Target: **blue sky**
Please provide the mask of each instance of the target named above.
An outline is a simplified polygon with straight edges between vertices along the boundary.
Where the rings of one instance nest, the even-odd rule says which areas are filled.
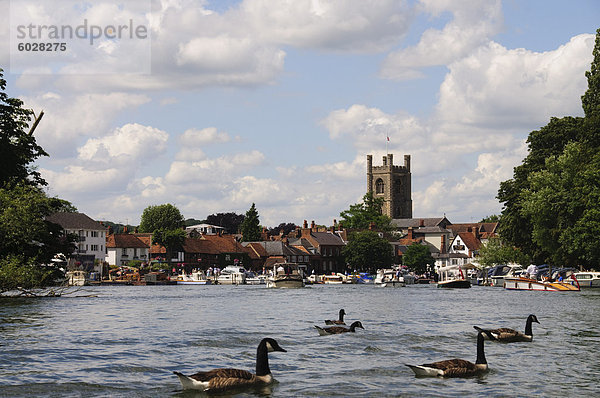
[[[386,134],[391,138],[387,149],[399,164],[404,154],[412,154],[414,217],[435,217],[445,214],[453,222],[477,221],[502,209],[495,198],[499,182],[511,178],[512,170],[526,155],[525,140],[529,132],[546,124],[551,116],[582,115],[580,97],[588,86],[584,74],[589,68],[596,29],[600,28],[600,3],[596,1],[463,1],[433,0],[325,1],[315,0],[273,1],[261,0],[231,1],[149,0],[129,2],[97,1],[84,15],[59,11],[58,1],[0,0],[3,36],[0,58],[10,95],[22,98],[28,107],[46,112],[36,134],[38,141],[51,155],[37,163],[49,185],[49,193],[70,200],[78,209],[94,218],[136,224],[145,206],[173,202],[187,218],[203,218],[218,211],[243,213],[255,202],[263,225],[275,226],[282,222],[302,223],[303,219],[329,225],[351,204],[359,202],[366,190],[366,154],[373,154],[377,166],[386,151]],[[132,17],[152,32],[151,40],[98,40],[98,47],[88,48],[69,42],[71,56],[63,69],[49,66],[66,54],[35,54],[20,64],[13,31],[16,21],[73,24],[85,17],[102,27]],[[73,5],[78,0],[59,0]]]

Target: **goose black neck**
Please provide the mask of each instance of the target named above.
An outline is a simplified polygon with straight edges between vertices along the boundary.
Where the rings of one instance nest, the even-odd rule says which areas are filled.
[[[530,336],[532,336],[532,325],[533,319],[531,316],[527,318],[525,330],[525,335]]]
[[[264,376],[270,374],[270,370],[268,360],[268,350],[265,342],[261,342],[257,348],[256,367],[256,376]]]
[[[340,310],[339,315],[339,321],[342,321],[343,323],[344,317],[344,310]]]
[[[484,351],[484,338],[482,334],[483,333],[478,333],[477,340],[477,355],[476,364],[487,364],[487,363]]]

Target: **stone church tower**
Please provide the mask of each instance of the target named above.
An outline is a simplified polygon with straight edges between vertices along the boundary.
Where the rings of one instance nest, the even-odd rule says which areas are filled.
[[[412,218],[411,178],[410,165],[410,155],[404,155],[404,166],[393,166],[393,154],[389,154],[383,157],[383,165],[373,167],[372,160],[372,155],[367,155],[367,192],[373,193],[374,197],[380,197],[384,198],[384,204],[382,209],[382,213],[394,219],[407,218]]]

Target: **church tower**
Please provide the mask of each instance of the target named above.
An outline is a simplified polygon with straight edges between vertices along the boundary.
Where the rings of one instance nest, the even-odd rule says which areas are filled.
[[[383,165],[374,167],[372,163],[372,155],[367,155],[367,192],[372,193],[374,197],[384,199],[382,213],[394,219],[408,218],[412,218],[411,180],[410,163],[410,155],[404,155],[404,166],[393,166],[393,154],[389,154],[383,157]]]

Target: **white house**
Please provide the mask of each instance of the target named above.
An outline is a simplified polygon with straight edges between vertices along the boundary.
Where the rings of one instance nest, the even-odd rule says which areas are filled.
[[[51,215],[46,218],[47,221],[55,223],[61,226],[64,234],[77,234],[76,251],[71,254],[71,259],[76,263],[77,267],[90,271],[101,272],[101,264],[96,264],[96,260],[104,261],[106,246],[106,238],[107,228],[83,213],[58,212]]]
[[[108,236],[106,245],[107,247],[106,260],[109,264],[118,266],[125,265],[131,261],[135,261],[146,262],[150,260],[149,255],[150,247],[149,243],[133,234],[113,234]]]
[[[218,226],[207,224],[197,224],[190,226],[186,227],[186,231],[188,234],[194,230],[199,233],[203,235],[217,235],[220,233],[224,232],[225,228]]]

